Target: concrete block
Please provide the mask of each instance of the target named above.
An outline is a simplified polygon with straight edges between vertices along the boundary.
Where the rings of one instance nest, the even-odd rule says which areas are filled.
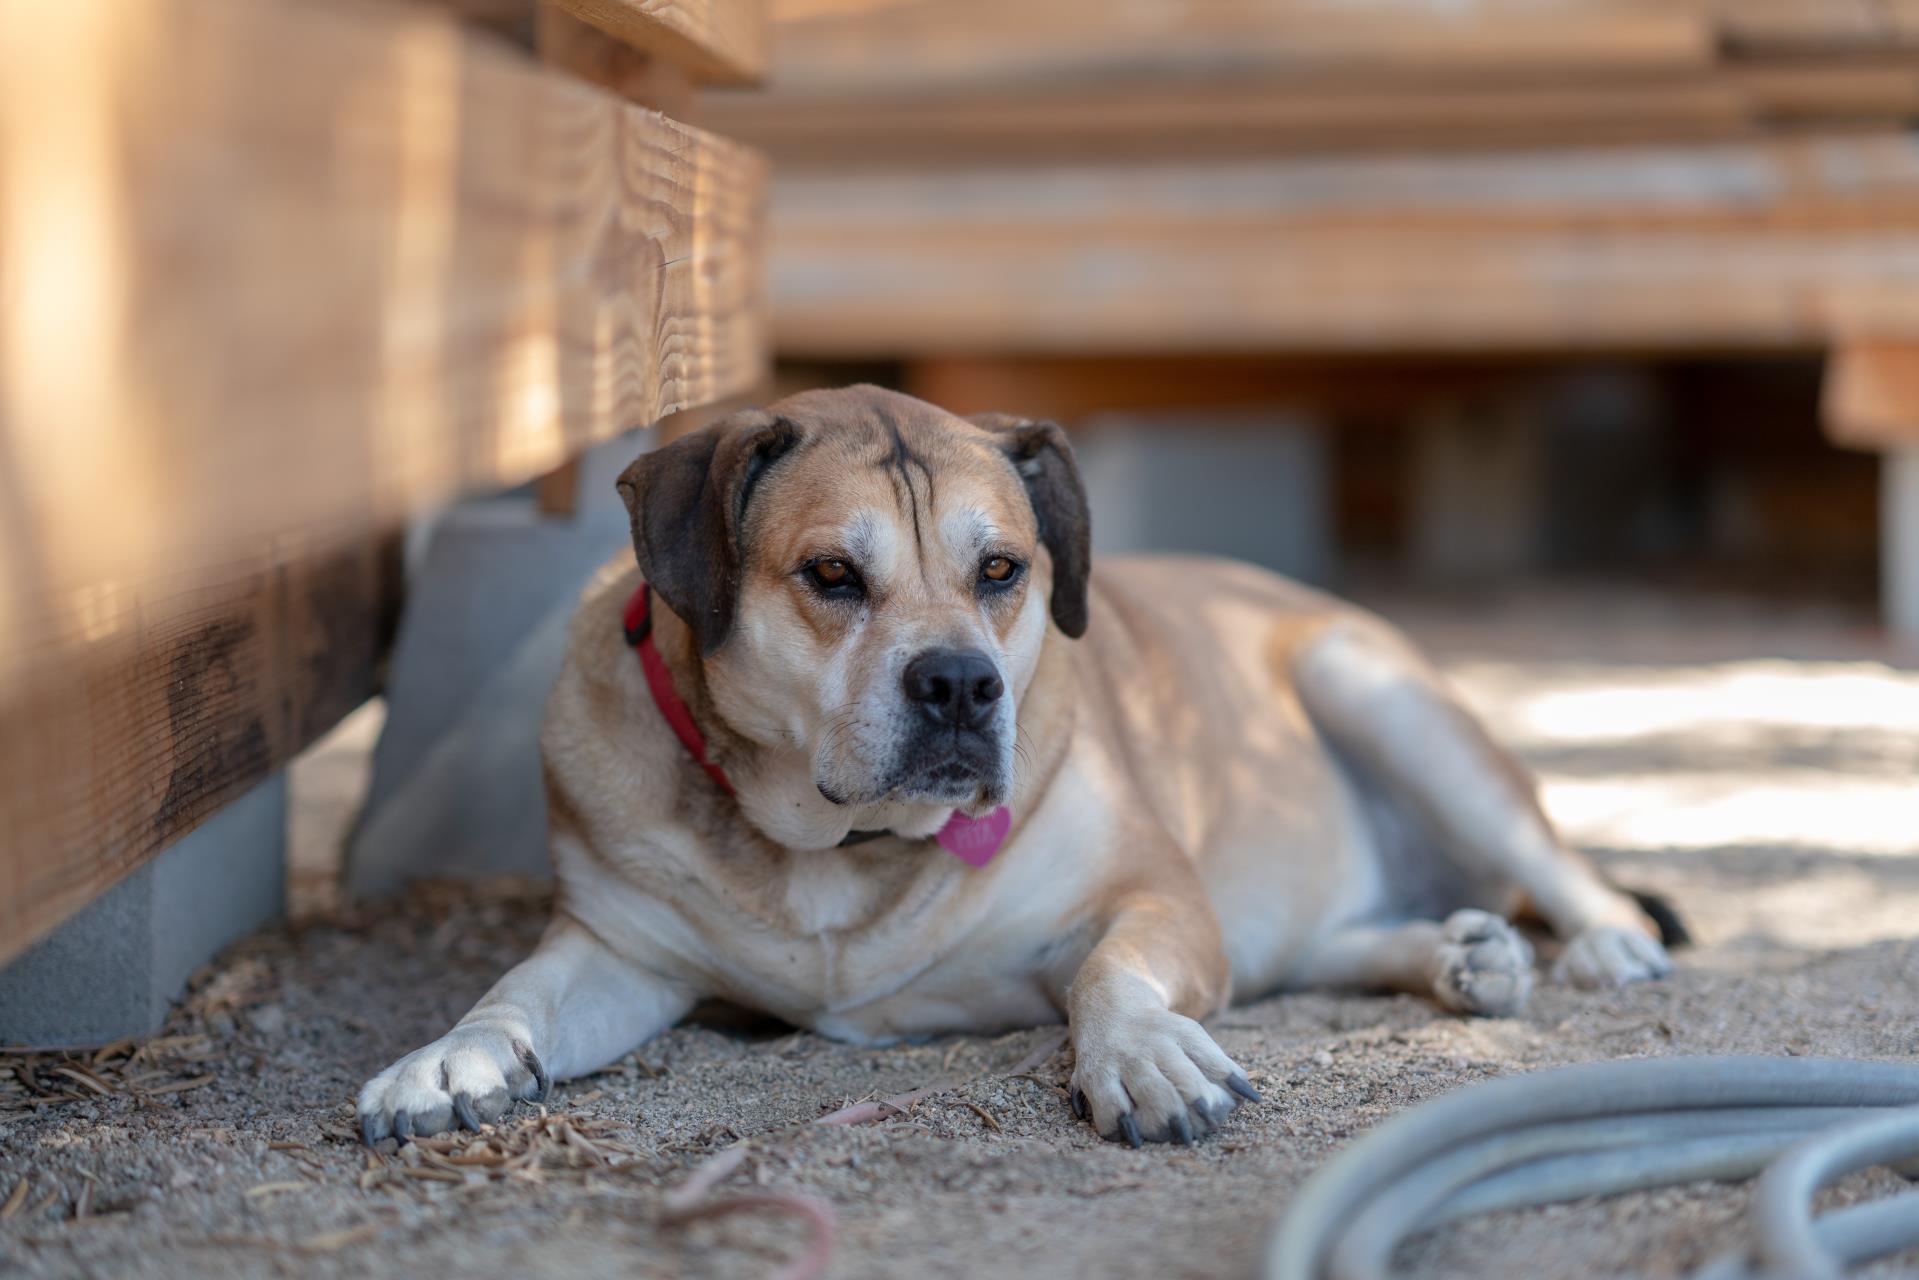
[[[1336,570],[1330,511],[1331,473],[1323,432],[1315,423],[1295,415],[1208,413],[1100,416],[1074,437],[1075,450],[1088,491],[1096,552],[1103,555],[1133,552],[1175,552],[1219,555],[1255,563],[1309,583],[1325,584]]]
[[[545,815],[537,738],[547,696],[563,658],[567,622],[591,573],[631,542],[627,515],[613,485],[619,473],[648,445],[644,433],[633,433],[598,446],[581,457],[578,512],[562,518],[541,513],[529,492],[462,502],[438,517],[417,555],[388,679],[386,719],[375,754],[372,785],[347,851],[347,888],[355,895],[385,896],[419,877],[546,872]]]
[[[1448,406],[1415,425],[1411,442],[1412,488],[1411,552],[1418,571],[1433,578],[1472,578],[1531,569],[1543,562],[1545,548],[1541,510],[1544,470],[1541,426],[1529,405],[1512,404],[1495,406]]]
[[[113,887],[0,972],[0,1044],[86,1045],[149,1034],[159,1028],[171,1003],[182,994],[188,977],[220,950],[282,913],[287,805],[283,773],[259,785]]]
[[[1882,606],[1886,626],[1905,639],[1919,638],[1919,448],[1905,448],[1888,451],[1882,458],[1881,548]]]

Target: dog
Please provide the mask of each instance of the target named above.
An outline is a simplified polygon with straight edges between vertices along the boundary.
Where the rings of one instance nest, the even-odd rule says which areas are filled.
[[[1535,957],[1509,918],[1530,913],[1564,944],[1555,975],[1588,988],[1658,978],[1672,969],[1653,916],[1561,842],[1536,801],[1533,786],[1399,634],[1361,610],[1249,566],[1183,557],[1091,560],[1087,499],[1060,427],[1001,414],[962,418],[900,394],[866,386],[805,393],[730,417],[640,458],[620,478],[638,564],[609,565],[584,592],[541,734],[557,907],[541,943],[442,1038],[400,1059],[364,1085],[357,1107],[368,1143],[478,1125],[631,1051],[708,998],[724,998],[831,1037],[867,1044],[1067,1022],[1074,1055],[1072,1104],[1106,1139],[1194,1142],[1258,1092],[1201,1024],[1230,1003],[1309,987],[1409,991],[1462,1014],[1508,1015],[1529,998]]]

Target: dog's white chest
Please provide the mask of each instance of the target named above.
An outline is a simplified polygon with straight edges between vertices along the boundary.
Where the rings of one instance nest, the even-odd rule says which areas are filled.
[[[824,850],[798,858],[790,873],[785,888],[785,905],[797,933],[812,934],[851,928],[870,919],[877,905],[878,885],[838,850]]]

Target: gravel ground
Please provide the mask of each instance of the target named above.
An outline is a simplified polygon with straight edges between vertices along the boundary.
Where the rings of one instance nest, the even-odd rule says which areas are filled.
[[[1891,823],[1919,764],[1919,676],[1863,662],[1600,666],[1484,658],[1452,667],[1473,700],[1544,774],[1549,806],[1622,880],[1669,894],[1701,937],[1670,982],[1600,995],[1543,987],[1523,1018],[1463,1021],[1407,997],[1289,995],[1230,1011],[1213,1030],[1267,1097],[1198,1148],[1133,1151],[1099,1142],[1066,1107],[1064,1051],[1017,1077],[1005,1072],[1049,1043],[1049,1030],[870,1051],[718,1011],[666,1034],[606,1073],[560,1086],[546,1114],[524,1107],[491,1136],[402,1153],[369,1153],[354,1140],[350,1098],[369,1073],[444,1030],[537,936],[545,906],[537,886],[423,886],[407,899],[317,927],[264,932],[231,950],[204,974],[161,1038],[92,1055],[0,1055],[0,1274],[28,1276],[336,1275],[747,1276],[768,1274],[805,1244],[799,1219],[768,1210],[684,1223],[668,1220],[667,1195],[704,1162],[731,1148],[746,1154],[719,1190],[805,1193],[830,1203],[839,1222],[833,1276],[957,1275],[1246,1276],[1289,1191],[1339,1147],[1404,1107],[1475,1080],[1562,1063],[1648,1054],[1814,1053],[1914,1059],[1919,1042],[1919,822]],[[1673,1275],[1726,1247],[1738,1234],[1744,1189],[1705,1185],[1480,1219],[1414,1242],[1399,1258],[1413,1276]],[[951,1081],[953,1086],[861,1127],[808,1124],[839,1107]],[[1884,1192],[1899,1180],[1882,1172],[1843,1183],[1833,1202]],[[1876,1273],[1919,1274],[1911,1257]]]

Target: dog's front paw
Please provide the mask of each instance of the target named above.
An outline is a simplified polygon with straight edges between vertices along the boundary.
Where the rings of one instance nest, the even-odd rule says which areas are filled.
[[[1153,1009],[1101,1020],[1098,1030],[1074,1032],[1076,1064],[1072,1082],[1074,1109],[1110,1141],[1126,1141],[1136,1148],[1146,1141],[1191,1143],[1214,1130],[1236,1107],[1240,1099],[1261,1100],[1241,1069],[1221,1050],[1198,1022],[1163,1009]]]
[[[1526,939],[1504,919],[1487,912],[1467,909],[1454,912],[1442,925],[1442,939],[1434,961],[1434,995],[1444,1006],[1457,1012],[1485,1016],[1504,1016],[1516,1013],[1526,1004],[1533,986],[1533,949]]]
[[[362,1135],[369,1145],[391,1135],[402,1141],[450,1129],[456,1120],[471,1130],[501,1117],[511,1100],[541,1101],[551,1086],[547,1071],[530,1045],[503,1030],[485,1026],[458,1027],[430,1045],[410,1053],[381,1072],[364,1086],[356,1103]]]
[[[1669,976],[1673,970],[1672,961],[1661,943],[1636,928],[1607,925],[1589,928],[1578,934],[1565,947],[1554,968],[1555,980],[1588,989],[1615,987]]]

